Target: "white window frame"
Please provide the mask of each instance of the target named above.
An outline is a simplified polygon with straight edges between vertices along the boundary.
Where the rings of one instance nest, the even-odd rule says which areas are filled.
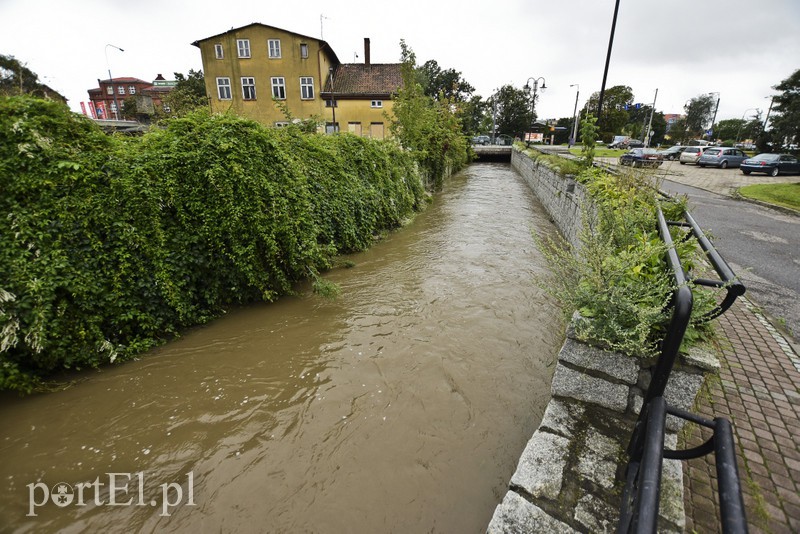
[[[216,77],[217,94],[219,100],[232,100],[231,82],[230,77]],[[223,95],[223,90],[225,90],[226,96]]]
[[[383,102],[380,100],[372,100],[371,103],[371,108],[382,108],[383,106]]]
[[[251,101],[252,100],[256,100],[256,92],[255,77],[241,77],[242,94],[243,100]],[[248,90],[246,89],[251,89],[251,94],[248,98]]]
[[[166,102],[163,102],[162,104],[162,108],[165,113],[171,113],[171,109],[170,105]]]
[[[218,59],[224,59],[224,52],[223,45],[219,43],[218,43],[214,45],[215,53],[215,58]]]
[[[117,87],[117,91],[118,95],[125,95],[125,87],[120,85],[120,86]]]
[[[128,88],[128,93],[132,95],[136,94],[136,88],[134,85],[130,85]]]
[[[280,39],[268,39],[268,57],[271,59],[277,59],[281,58],[281,46]]]
[[[251,58],[250,40],[248,39],[237,39],[237,50],[239,58]]]
[[[113,86],[109,85],[108,87],[107,85],[107,94],[109,95],[113,95],[114,93],[114,91]]]
[[[290,122],[286,121],[278,121],[280,122],[275,122],[275,127],[277,128],[281,128],[286,127],[290,125]]]
[[[302,59],[307,59],[308,57],[308,53],[309,49],[308,44],[304,43],[300,43],[300,55]]]
[[[300,81],[301,97],[302,100],[313,100],[315,96],[314,87],[313,77],[300,77]]]
[[[278,100],[286,100],[286,86],[284,77],[271,77],[272,97]]]

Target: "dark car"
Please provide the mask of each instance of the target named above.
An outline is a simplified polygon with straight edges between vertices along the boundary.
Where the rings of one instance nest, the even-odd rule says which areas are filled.
[[[780,174],[789,174],[800,173],[800,163],[795,156],[784,154],[776,154],[765,153],[757,155],[753,158],[745,159],[740,166],[741,171],[748,176],[751,172],[764,173],[774,177]]]
[[[678,145],[659,151],[663,159],[671,161],[678,159],[680,156],[680,154],[687,148],[683,146]]]
[[[706,149],[697,162],[697,165],[701,167],[710,166],[718,167],[724,169],[728,167],[739,167],[742,162],[749,157],[743,151],[737,148],[711,147]]]
[[[662,162],[662,157],[655,149],[647,148],[634,148],[619,157],[619,165],[629,165],[635,167],[641,167],[645,166],[656,167],[660,166]]]
[[[480,135],[472,138],[472,144],[481,145],[489,145],[491,142],[491,138],[488,136],[484,135]]]

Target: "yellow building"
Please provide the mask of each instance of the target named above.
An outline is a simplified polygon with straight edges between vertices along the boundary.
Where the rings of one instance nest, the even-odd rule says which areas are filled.
[[[258,23],[254,23],[191,43],[201,50],[206,89],[213,113],[231,111],[265,124],[279,127],[288,124],[287,111],[292,118],[318,120],[326,125],[326,131],[347,131],[360,136],[383,138],[389,134],[385,112],[391,113],[393,96],[402,85],[401,64],[371,64],[369,39],[365,38],[364,63],[341,64],[328,42]]]

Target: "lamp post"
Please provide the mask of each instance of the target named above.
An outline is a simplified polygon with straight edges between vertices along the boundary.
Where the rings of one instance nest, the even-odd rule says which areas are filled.
[[[735,145],[739,143],[741,131],[744,124],[745,118],[746,115],[748,111],[756,111],[760,116],[761,111],[757,108],[750,108],[746,109],[742,116],[741,122],[737,133]]]
[[[105,55],[107,66],[109,79],[109,83],[111,87],[114,98],[115,110],[115,119],[119,121],[119,110],[120,112],[117,96],[117,91],[113,84],[113,79],[111,73],[110,66],[107,53],[109,47],[115,48],[121,52],[125,51],[121,48],[112,44],[107,44],[105,47]]]
[[[535,119],[535,104],[537,93],[539,80],[543,81],[542,82],[541,88],[543,92],[547,88],[546,85],[545,79],[542,77],[535,78],[531,77],[526,81],[525,89],[530,92],[532,87],[528,84],[533,79],[532,92],[533,96],[531,102],[531,118],[532,122],[531,126],[533,126],[533,122]]]
[[[577,133],[578,125],[577,108],[579,96],[579,92],[580,88],[579,89],[579,84],[571,84],[570,87],[576,86],[578,88],[576,91],[576,96],[573,115],[573,123],[574,123],[570,146],[577,143]]]
[[[710,92],[709,95],[711,96],[716,95],[717,99],[713,116],[710,129],[711,133],[709,135],[709,142],[713,136],[714,130],[713,132],[716,117],[719,106],[720,100],[720,92]]]

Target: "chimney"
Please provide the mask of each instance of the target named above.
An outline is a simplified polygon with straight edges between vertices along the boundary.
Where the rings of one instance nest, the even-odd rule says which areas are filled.
[[[370,64],[370,38],[364,38],[364,59],[365,65],[369,66]]]

